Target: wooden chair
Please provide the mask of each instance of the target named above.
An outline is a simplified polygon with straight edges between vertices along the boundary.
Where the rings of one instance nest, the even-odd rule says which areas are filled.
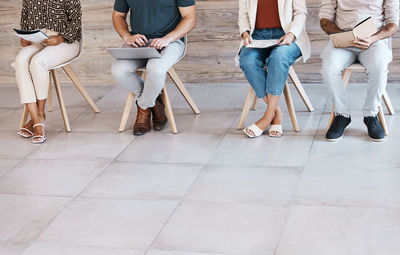
[[[256,97],[254,89],[250,86],[243,108],[238,125],[238,129],[244,129],[244,124],[247,118],[250,107],[254,110],[256,109],[257,103],[258,98]],[[310,112],[314,111],[313,107],[299,79],[292,66],[291,66],[289,70],[289,78],[290,78],[308,110]],[[283,92],[289,113],[294,131],[299,133],[299,128],[293,103],[289,87],[287,80],[285,86],[284,91]],[[254,97],[253,106],[252,101]]]
[[[55,88],[64,122],[66,132],[71,132],[71,129],[65,105],[64,100],[62,94],[61,88],[56,70],[62,68],[84,98],[93,110],[95,113],[99,113],[99,110],[94,102],[86,90],[73,70],[70,64],[81,56],[84,44],[83,31],[83,26],[82,28],[82,36],[80,42],[80,47],[78,55],[74,58],[69,61],[58,66],[54,67],[49,70],[49,75],[50,77],[48,99],[47,103],[48,105],[48,109],[51,113],[52,109],[52,80],[53,78]],[[20,124],[20,129],[24,126],[27,120],[28,112],[25,104]]]
[[[359,63],[354,63],[345,69],[342,74],[342,78],[344,82],[345,87],[349,86],[348,85],[351,74],[353,71],[364,72],[365,70],[364,66],[363,66]],[[386,90],[386,88],[383,93],[382,98],[387,108],[390,115],[394,115],[395,111]],[[382,108],[382,105],[380,105],[379,110],[378,117],[381,124],[385,132],[385,135],[388,135],[388,131],[384,115]],[[328,130],[332,123],[335,115],[334,113],[335,105],[333,104],[331,111],[330,118],[328,123],[327,130]]]
[[[185,99],[195,114],[200,114],[200,112],[192,98],[179,77],[172,66],[168,71],[169,76]],[[178,133],[177,127],[175,121],[166,85],[164,85],[162,92],[163,101],[165,105],[167,117],[169,121],[171,129],[171,132],[175,134]],[[120,124],[118,131],[121,132],[125,131],[128,118],[134,101],[135,95],[131,92],[129,92],[125,106],[123,112]],[[144,81],[146,77],[146,69],[144,68],[136,70],[138,75],[142,75]],[[187,39],[185,35],[184,41],[186,46],[185,51],[182,57],[178,61],[184,57],[186,53],[187,43]]]

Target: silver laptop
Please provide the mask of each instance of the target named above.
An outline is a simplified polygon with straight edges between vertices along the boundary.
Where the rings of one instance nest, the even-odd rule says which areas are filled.
[[[124,45],[120,48],[107,48],[107,50],[114,58],[119,59],[145,59],[156,58],[160,58],[161,56],[160,52],[156,49],[152,47],[143,47],[135,48],[131,46]]]

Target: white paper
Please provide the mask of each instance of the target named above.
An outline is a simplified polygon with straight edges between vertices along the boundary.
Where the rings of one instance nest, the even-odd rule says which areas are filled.
[[[274,39],[270,40],[252,40],[254,41],[250,44],[245,47],[247,48],[267,48],[278,45],[278,40]]]
[[[35,43],[40,43],[44,40],[49,39],[49,38],[46,34],[39,30],[38,32],[30,34],[20,34],[16,32],[15,34],[16,36],[24,39],[25,40]]]

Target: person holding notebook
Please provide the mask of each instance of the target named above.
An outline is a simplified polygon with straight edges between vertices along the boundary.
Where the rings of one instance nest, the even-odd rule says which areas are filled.
[[[399,0],[375,0],[371,1],[353,0],[322,0],[320,11],[320,24],[323,31],[329,35],[349,29],[351,29],[359,23],[369,17],[372,17],[378,30],[378,32],[368,37],[360,37],[354,40],[351,47],[343,48],[335,48],[332,42],[330,41],[321,55],[322,63],[322,72],[323,82],[327,87],[335,105],[334,113],[335,117],[332,124],[328,130],[325,137],[327,141],[335,141],[343,137],[345,128],[350,124],[351,119],[346,97],[346,91],[342,77],[343,70],[358,60],[365,68],[368,75],[367,90],[367,95],[362,109],[364,117],[364,122],[367,127],[369,138],[374,141],[383,141],[385,136],[384,131],[377,117],[382,96],[387,83],[388,65],[392,60],[392,53],[390,37],[398,31],[399,15]]]
[[[46,141],[45,126],[45,105],[48,94],[49,82],[49,69],[64,63],[76,57],[79,53],[79,43],[81,36],[81,8],[79,0],[58,1],[56,0],[22,0],[21,20],[20,25],[22,31],[31,31],[40,29],[50,37],[40,43],[33,43],[22,39],[20,41],[22,48],[16,57],[14,64],[16,75],[16,79],[19,90],[21,103],[26,104],[30,117],[30,121],[24,125],[22,129],[18,131],[18,134],[26,138],[32,138],[32,142],[36,144],[42,143]]]
[[[290,66],[298,59],[302,56],[305,63],[311,54],[311,47],[309,39],[305,29],[305,24],[307,12],[305,0],[239,0],[239,29],[242,40],[240,46],[239,58],[240,66],[250,84],[256,92],[256,96],[263,99],[267,103],[268,107],[261,119],[243,130],[247,136],[252,138],[260,136],[263,132],[269,128],[268,135],[274,137],[279,137],[283,134],[282,127],[282,112],[278,105],[279,99],[282,93],[287,79]],[[255,40],[268,40],[270,39],[278,39],[278,44],[276,47],[264,48],[246,48]]]
[[[160,94],[165,83],[167,72],[183,55],[185,51],[185,45],[182,38],[196,26],[196,17],[195,0],[115,0],[114,9],[112,17],[115,29],[124,41],[124,44],[133,47],[153,47],[161,51],[162,58],[145,59],[117,60],[112,64],[112,74],[119,84],[126,88],[136,95],[137,99],[137,115],[133,130],[133,135],[142,135],[151,130],[151,115],[153,122],[153,129],[157,131],[161,130],[167,122],[167,118],[165,114],[165,108]],[[146,79],[145,81],[135,73],[135,69],[146,67]],[[128,12],[130,12],[130,29],[126,20]]]

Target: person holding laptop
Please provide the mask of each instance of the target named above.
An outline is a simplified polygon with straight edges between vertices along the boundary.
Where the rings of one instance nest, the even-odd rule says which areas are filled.
[[[346,91],[342,77],[343,70],[358,60],[365,67],[368,75],[367,94],[363,108],[364,122],[368,130],[368,136],[374,141],[380,141],[384,140],[384,131],[377,117],[382,96],[387,83],[388,65],[392,60],[391,42],[390,37],[395,34],[398,29],[399,17],[399,0],[376,0],[372,1],[350,0],[322,0],[320,11],[320,24],[323,31],[329,35],[333,33],[340,32],[347,29],[351,29],[366,18],[372,17],[379,31],[375,34],[369,37],[363,38],[358,38],[353,42],[352,47],[344,48],[335,48],[331,40],[321,54],[322,64],[322,75],[324,83],[327,87],[335,105],[334,113],[335,117],[332,124],[328,130],[325,137],[327,141],[335,141],[342,138],[345,128],[351,123],[350,111],[347,104],[346,97]]]
[[[161,58],[124,60],[120,59],[115,61],[112,66],[112,74],[117,82],[135,94],[137,98],[137,115],[133,130],[133,135],[142,135],[151,130],[151,115],[153,122],[153,129],[157,131],[161,130],[167,122],[164,105],[160,94],[165,83],[167,72],[183,55],[185,50],[185,45],[182,38],[196,26],[196,17],[195,0],[115,0],[114,9],[112,17],[115,29],[124,41],[125,46],[138,47],[153,47],[161,51]],[[145,81],[135,73],[135,69],[146,67],[146,77]],[[130,12],[130,30],[126,19],[128,12]]]
[[[268,135],[272,137],[279,137],[283,134],[282,127],[282,112],[278,105],[279,99],[282,93],[287,79],[290,66],[302,55],[305,62],[311,55],[311,47],[309,39],[305,29],[305,24],[307,11],[305,0],[239,0],[239,27],[242,40],[241,42],[239,55],[240,59],[240,67],[243,71],[248,81],[255,91],[258,98],[262,98],[267,103],[268,107],[262,118],[255,123],[243,130],[247,136],[252,138],[260,136],[263,132],[269,128]],[[246,48],[255,40],[269,40],[271,39],[277,39],[279,44],[275,47],[265,48]]]
[[[20,41],[22,48],[16,57],[14,64],[14,68],[16,73],[16,79],[19,90],[21,103],[26,104],[30,117],[30,121],[24,125],[22,129],[18,131],[18,134],[26,138],[32,138],[32,142],[36,144],[46,142],[46,136],[44,128],[45,122],[45,105],[48,94],[49,82],[49,69],[64,63],[76,57],[79,53],[79,43],[81,36],[81,8],[79,0],[57,1],[59,0],[22,0],[21,23],[21,30],[26,31],[41,30],[50,37],[40,43],[34,43],[22,39]]]

